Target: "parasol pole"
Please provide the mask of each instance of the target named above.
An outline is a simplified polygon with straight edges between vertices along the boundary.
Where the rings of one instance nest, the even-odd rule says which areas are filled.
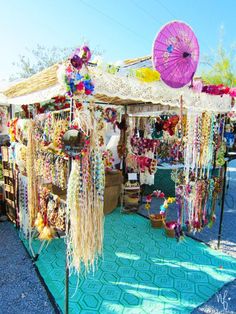
[[[180,134],[180,139],[182,145],[183,139],[183,97],[181,94],[180,99],[180,124],[179,128]],[[177,157],[179,161],[179,150],[178,148]]]
[[[65,314],[68,314],[69,312],[69,274],[68,257],[69,259],[68,252],[68,241],[66,241],[66,250],[65,269]],[[70,124],[73,120],[74,112],[74,100],[75,99],[71,98],[70,105],[70,115],[69,120],[70,118]],[[72,158],[73,157],[69,156],[68,165],[68,178],[69,178],[72,166]],[[69,231],[70,227],[70,221],[68,217],[68,222],[67,231]]]

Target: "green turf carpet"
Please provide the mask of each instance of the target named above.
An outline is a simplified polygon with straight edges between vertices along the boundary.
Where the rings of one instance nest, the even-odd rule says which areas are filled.
[[[137,215],[123,215],[117,210],[105,218],[104,258],[99,260],[98,269],[94,274],[89,274],[86,279],[81,277],[79,283],[77,291],[74,295],[78,279],[74,276],[70,276],[70,313],[92,314],[97,313],[107,314],[111,313],[134,314],[150,313],[161,314],[187,314],[202,303],[206,301],[226,283],[236,278],[236,260],[211,249],[205,245],[188,238],[178,243],[173,239],[167,238],[162,230],[152,229],[149,224],[149,220]],[[63,240],[59,239],[51,242],[42,252],[37,263],[38,268],[47,285],[63,312],[64,305],[65,259],[65,246]],[[39,241],[34,241],[33,246],[35,251],[40,246]]]

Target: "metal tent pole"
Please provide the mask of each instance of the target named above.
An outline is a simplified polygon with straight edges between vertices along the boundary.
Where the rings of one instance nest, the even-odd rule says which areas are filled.
[[[225,159],[224,168],[223,186],[222,197],[221,206],[220,221],[218,235],[218,242],[217,247],[219,250],[220,246],[222,233],[222,228],[224,212],[225,193],[226,181],[227,167],[228,159]]]
[[[225,195],[226,186],[227,176],[226,178],[227,170],[228,162],[229,162],[236,159],[236,152],[228,152],[227,150],[226,155],[224,167],[223,169],[224,169],[223,187],[222,196],[221,208],[220,221],[218,236],[218,243],[217,247],[219,250],[220,246],[221,239],[222,233],[222,227],[224,211],[224,207]]]
[[[68,244],[66,240],[66,257],[65,264],[66,262],[65,269],[65,314],[68,314],[69,312],[69,269],[67,261],[68,259],[68,248],[67,246]],[[74,113],[74,101],[72,97],[70,105],[70,122],[72,122]],[[70,174],[72,166],[72,157],[69,156],[68,165],[68,179]],[[70,221],[68,221],[68,232],[70,228]]]

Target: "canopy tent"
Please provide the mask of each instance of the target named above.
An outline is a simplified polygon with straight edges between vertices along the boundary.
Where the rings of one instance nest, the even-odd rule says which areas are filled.
[[[116,73],[112,74],[102,67],[95,64],[90,64],[88,68],[95,85],[95,89],[94,96],[96,101],[117,105],[151,104],[155,104],[172,107],[180,107],[180,97],[183,96],[183,106],[186,108],[195,108],[200,111],[227,112],[231,110],[231,99],[228,95],[218,96],[214,96],[203,93],[196,93],[187,86],[179,89],[171,89],[162,82],[158,81],[147,83],[142,82],[135,77],[129,75],[130,71],[139,68],[151,68],[151,61],[150,57],[145,57],[131,60],[126,60]],[[8,103],[17,105],[24,104],[31,104],[48,100],[57,95],[64,95],[66,92],[65,87],[59,82],[58,73],[63,64],[56,64],[44,70],[23,81],[19,82],[3,91],[4,94],[7,98]]]
[[[8,101],[7,103],[7,99],[5,95],[1,93],[0,94],[0,105],[7,105]]]

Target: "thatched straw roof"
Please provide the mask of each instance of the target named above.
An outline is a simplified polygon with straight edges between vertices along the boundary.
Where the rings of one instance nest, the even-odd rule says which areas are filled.
[[[141,57],[132,59],[128,59],[124,60],[124,65],[131,66],[131,65],[135,65],[135,64],[150,60],[151,60],[151,56],[143,56],[145,57]]]
[[[56,64],[38,73],[23,81],[12,86],[3,92],[6,97],[12,98],[17,97],[35,92],[36,91],[42,90],[54,85],[58,83],[57,76],[58,64]]]

